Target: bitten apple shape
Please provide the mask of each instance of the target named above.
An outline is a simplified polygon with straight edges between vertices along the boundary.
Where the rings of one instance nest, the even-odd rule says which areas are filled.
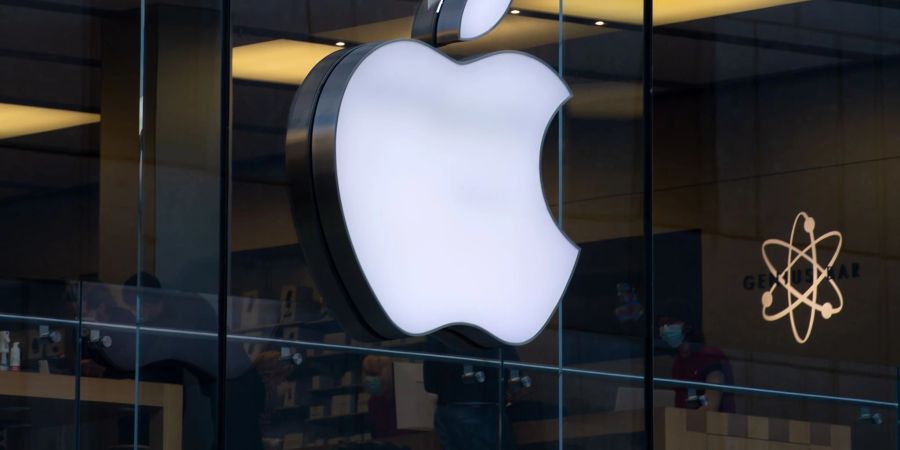
[[[546,125],[571,92],[555,73],[540,60],[518,52],[500,52],[459,64],[423,43],[408,40],[382,43],[356,66],[341,98],[335,126],[335,163],[341,208],[354,253],[372,291],[389,319],[406,334],[422,335],[450,325],[468,325],[482,329],[505,343],[520,344],[533,338],[546,324],[568,284],[579,250],[556,226],[544,200],[540,174],[540,156]]]
[[[544,62],[521,52],[500,52],[465,61],[452,60],[434,47],[482,37],[503,19],[511,0],[421,0],[414,18],[410,40],[367,43],[330,54],[315,66],[298,90],[291,107],[286,144],[286,159],[294,221],[309,269],[331,314],[357,339],[373,341],[433,333],[446,343],[491,347],[503,344],[522,345],[542,331],[567,287],[580,250],[559,230],[545,203],[540,176],[540,157],[546,128],[553,115],[571,95],[563,81]]]

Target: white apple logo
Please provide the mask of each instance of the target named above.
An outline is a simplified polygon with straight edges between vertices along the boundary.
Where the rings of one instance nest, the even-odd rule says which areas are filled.
[[[567,287],[580,250],[559,229],[545,204],[540,175],[540,157],[545,129],[557,110],[571,95],[565,83],[542,61],[520,52],[501,52],[458,63],[428,45],[413,39],[363,45],[331,60],[308,77],[317,87],[301,88],[294,105],[287,150],[302,153],[293,160],[289,153],[289,172],[308,178],[294,203],[300,237],[318,283],[332,286],[322,291],[327,301],[330,293],[354,304],[355,318],[374,338],[428,334],[448,327],[470,337],[472,329],[480,330],[499,342],[516,345],[530,341],[543,329]]]

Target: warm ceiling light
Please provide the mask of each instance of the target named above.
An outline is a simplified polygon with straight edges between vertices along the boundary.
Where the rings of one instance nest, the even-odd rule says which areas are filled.
[[[352,42],[368,42],[401,39],[409,39],[413,20],[413,16],[407,16],[396,19],[368,23],[316,33],[315,38],[326,40]]]
[[[296,85],[300,84],[315,65],[329,54],[339,49],[334,45],[322,44],[282,39],[278,39],[248,45],[240,46],[233,49],[232,63],[233,67],[232,73],[234,78]]]
[[[559,39],[559,27],[557,22],[540,18],[531,17],[525,14],[519,14],[501,21],[491,32],[480,38],[460,44],[455,44],[442,48],[447,53],[455,57],[466,57],[474,54],[495,52],[499,49],[528,49],[550,44],[557,44]],[[369,42],[383,40],[408,39],[412,23],[407,18],[372,23],[351,27],[332,30],[315,34],[316,39],[331,41],[344,40],[348,42]],[[566,26],[566,38],[575,39],[610,32],[604,27],[598,27],[588,23],[574,23]],[[594,15],[591,20],[604,16]]]
[[[100,122],[100,114],[67,110],[6,103],[0,103],[0,139],[4,139],[62,129]]]
[[[343,47],[347,44],[346,43],[342,41],[339,41],[334,44],[339,47]]]
[[[516,15],[520,14],[520,10],[514,9],[510,11],[510,14]]]
[[[599,20],[594,23],[597,26],[604,26],[605,24],[605,22],[601,20]]]
[[[655,26],[695,20],[802,2],[807,0],[694,0],[690,1],[680,0],[654,0],[653,8],[654,14],[653,21]],[[643,2],[632,0],[565,0],[565,15],[591,19],[599,17],[618,23],[643,24]],[[520,8],[543,13],[559,14],[559,0],[516,0],[516,4]]]

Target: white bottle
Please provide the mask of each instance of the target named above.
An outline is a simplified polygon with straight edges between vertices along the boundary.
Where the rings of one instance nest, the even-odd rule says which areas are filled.
[[[11,371],[17,372],[20,371],[21,363],[21,351],[19,342],[13,342],[10,355],[10,361]]]
[[[9,331],[0,331],[0,371],[9,371],[9,352],[10,336]]]

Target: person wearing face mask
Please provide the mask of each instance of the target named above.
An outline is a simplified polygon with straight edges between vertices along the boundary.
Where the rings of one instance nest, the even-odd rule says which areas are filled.
[[[367,420],[370,426],[373,438],[377,439],[402,434],[397,428],[396,413],[396,406],[393,387],[393,362],[389,357],[370,355],[362,360],[363,387],[369,396],[368,403],[368,415]]]
[[[733,385],[733,374],[729,360],[721,350],[706,344],[700,332],[682,320],[675,318],[665,318],[660,321],[659,334],[663,342],[669,347],[675,350],[675,358],[672,371],[672,378],[679,380],[717,384]],[[683,408],[724,412],[734,412],[734,399],[732,394],[714,390],[679,387],[675,389],[675,399],[676,407]]]
[[[381,377],[376,375],[367,375],[365,378],[364,385],[366,392],[372,395],[380,396],[383,395],[383,388]]]

